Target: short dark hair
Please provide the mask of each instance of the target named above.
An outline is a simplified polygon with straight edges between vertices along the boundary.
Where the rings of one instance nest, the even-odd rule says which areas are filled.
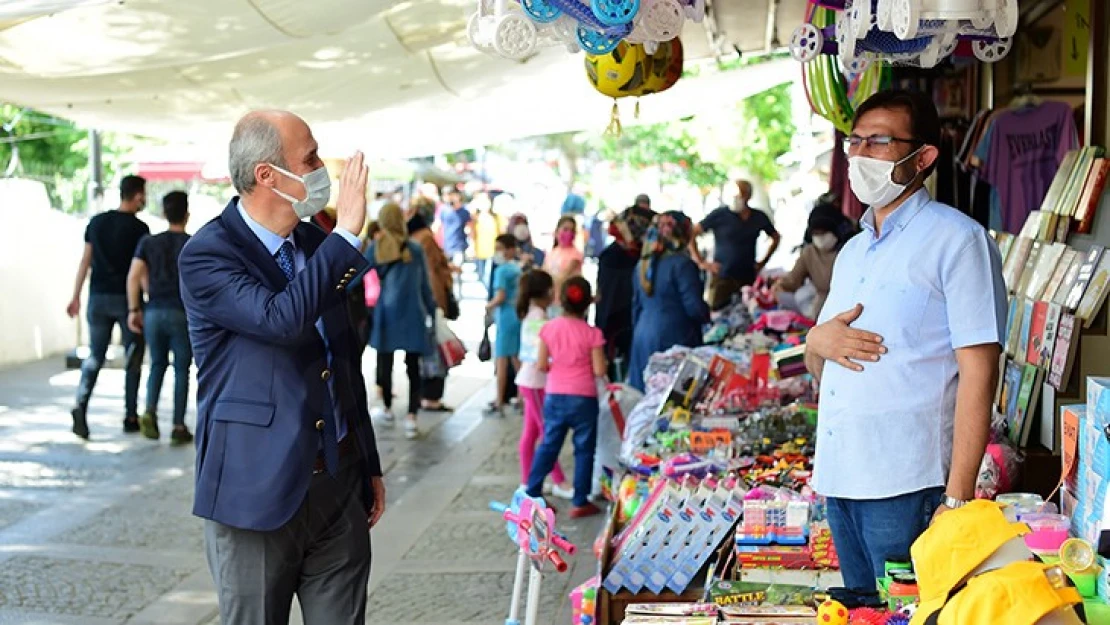
[[[518,245],[518,242],[514,235],[510,234],[501,234],[495,240],[495,244],[499,244],[506,249],[517,249]]]
[[[188,196],[186,192],[178,190],[167,193],[162,199],[163,213],[165,218],[170,224],[179,225],[185,223],[188,213]]]
[[[565,311],[576,317],[584,318],[586,313],[593,302],[592,290],[589,282],[581,276],[575,276],[568,279],[562,284],[560,301]]]
[[[120,183],[120,198],[125,201],[133,199],[137,194],[145,192],[146,182],[145,178],[135,175],[128,175],[123,177]]]
[[[930,95],[921,92],[905,90],[888,90],[875,93],[856,109],[852,129],[866,113],[879,109],[890,110],[899,109],[908,112],[911,122],[911,138],[924,144],[939,148],[941,140],[941,123],[936,106]],[[926,178],[936,169],[936,161],[924,173]]]

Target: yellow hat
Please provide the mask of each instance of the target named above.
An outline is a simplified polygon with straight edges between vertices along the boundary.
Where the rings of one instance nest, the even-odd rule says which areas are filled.
[[[978,625],[982,624],[1031,625],[1053,612],[1081,603],[1082,599],[1077,590],[1066,585],[1066,576],[1058,566],[1032,561],[1019,561],[974,577],[945,604],[943,599],[939,602],[922,603],[915,614],[911,624],[925,623],[931,614],[943,608],[936,621],[937,625]]]
[[[946,599],[950,591],[1007,542],[1030,532],[1026,525],[1009,523],[1002,512],[1002,505],[986,500],[974,500],[961,508],[947,512],[938,517],[910,548],[922,604]]]

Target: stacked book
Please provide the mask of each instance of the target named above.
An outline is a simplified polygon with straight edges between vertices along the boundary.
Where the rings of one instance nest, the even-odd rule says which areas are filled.
[[[1110,254],[1097,244],[1082,252],[1063,243],[1042,238],[1041,225],[1047,222],[1042,211],[1033,211],[1019,236],[1002,233],[994,234],[1004,258],[1003,275],[1010,294],[1005,347],[1006,362],[1000,382],[997,409],[1005,415],[1011,442],[1018,446],[1027,445],[1039,390],[1045,381],[1062,391],[1070,379],[1081,329],[1090,326],[1105,301],[1110,285]]]
[[[1065,242],[1070,232],[1090,233],[1093,221],[1110,168],[1110,159],[1104,158],[1104,149],[1100,147],[1087,147],[1068,152],[1047,192],[1040,210],[1031,215],[1035,239],[1046,242]]]

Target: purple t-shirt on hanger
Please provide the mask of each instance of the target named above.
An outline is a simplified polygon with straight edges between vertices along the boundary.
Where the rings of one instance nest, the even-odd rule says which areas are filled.
[[[1063,102],[1046,101],[1037,106],[1020,108],[1005,112],[996,117],[984,142],[980,147],[979,155],[984,162],[980,172],[994,189],[1001,209],[1003,231],[1014,233],[1019,232],[1031,211],[1039,209],[1066,153],[1078,147],[1078,137],[1071,106]]]

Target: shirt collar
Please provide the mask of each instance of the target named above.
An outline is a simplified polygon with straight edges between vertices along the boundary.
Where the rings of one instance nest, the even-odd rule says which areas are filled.
[[[241,200],[236,203],[238,211],[248,227],[255,235],[263,245],[271,256],[275,256],[284,243],[288,241],[296,248],[296,243],[292,233],[287,237],[284,238],[277,234],[269,230],[251,218],[245,209]]]
[[[925,206],[931,200],[926,189],[922,188],[908,198],[886,218],[884,224],[888,227],[876,236],[874,207],[869,207],[860,220],[860,225],[871,233],[872,238],[880,238],[891,231],[891,228],[896,227],[900,230],[904,230],[910,222]]]

